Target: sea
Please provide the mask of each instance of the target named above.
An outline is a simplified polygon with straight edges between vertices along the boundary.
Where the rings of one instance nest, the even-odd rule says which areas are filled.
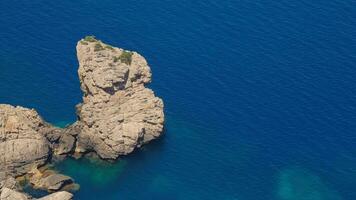
[[[81,102],[82,98],[77,72],[78,66],[75,48],[77,41],[87,35],[94,35],[99,39],[111,45],[138,52],[146,58],[152,70],[153,80],[149,87],[164,100],[166,119],[164,136],[114,163],[85,159],[69,159],[54,166],[59,172],[72,176],[81,187],[75,194],[75,200],[287,200],[356,200],[356,0],[136,0],[0,0],[0,102],[34,108],[49,122],[58,126],[64,126],[75,121],[75,105]]]

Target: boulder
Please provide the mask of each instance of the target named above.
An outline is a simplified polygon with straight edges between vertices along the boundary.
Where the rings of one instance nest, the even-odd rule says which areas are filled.
[[[64,187],[65,186],[73,183],[74,182],[72,178],[71,177],[60,174],[52,174],[50,175],[45,177],[41,177],[39,180],[33,181],[34,179],[31,180],[31,182],[34,186],[36,188],[45,189],[49,191],[58,191]]]
[[[1,200],[28,200],[29,198],[24,194],[8,188],[3,188],[1,192],[0,199]]]
[[[37,200],[72,200],[73,196],[71,193],[64,191],[60,191],[62,192],[57,192],[46,196],[39,199]]]

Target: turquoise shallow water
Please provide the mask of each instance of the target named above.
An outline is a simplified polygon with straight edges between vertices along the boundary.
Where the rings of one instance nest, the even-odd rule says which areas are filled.
[[[254,0],[199,0],[195,1],[151,0],[134,0],[130,1],[112,0],[44,1],[0,0],[0,102],[36,108],[47,121],[61,125],[75,121],[75,105],[82,100],[76,71],[78,66],[75,54],[75,44],[82,37],[92,34],[110,44],[139,52],[146,57],[153,71],[153,81],[150,86],[165,102],[167,119],[166,136],[114,164],[97,163],[86,160],[68,160],[57,166],[58,170],[72,176],[81,184],[81,188],[76,194],[76,200],[113,199],[136,200],[140,199],[205,200],[356,200],[355,186],[356,182],[356,80],[355,57],[356,41],[356,3],[352,0],[292,0],[276,1]]]

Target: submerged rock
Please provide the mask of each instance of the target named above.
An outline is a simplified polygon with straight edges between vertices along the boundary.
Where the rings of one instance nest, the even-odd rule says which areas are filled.
[[[316,175],[312,173],[307,170],[300,168],[296,167],[294,168],[286,169],[281,172],[278,181],[278,191],[277,195],[279,200],[343,200],[336,192],[331,189]]]

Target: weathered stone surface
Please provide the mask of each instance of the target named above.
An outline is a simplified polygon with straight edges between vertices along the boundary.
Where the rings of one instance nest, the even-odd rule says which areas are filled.
[[[147,142],[160,136],[163,129],[164,117],[162,100],[154,95],[153,91],[144,86],[151,81],[151,71],[146,61],[142,56],[135,52],[128,53],[122,49],[110,47],[100,41],[90,42],[80,41],[77,46],[77,52],[79,63],[79,69],[78,71],[81,84],[81,88],[84,94],[83,103],[77,106],[78,120],[78,125],[81,131],[78,137],[77,150],[75,151],[80,152],[94,150],[101,158],[110,159],[115,159],[121,155],[125,155],[131,152],[136,148]],[[129,60],[119,60],[122,53],[130,56]]]
[[[70,149],[74,149],[75,141],[73,136],[68,134],[65,130],[54,127],[47,123],[40,117],[36,111],[18,106],[16,107],[9,105],[0,104],[0,185],[2,189],[1,199],[11,200],[12,199],[27,199],[27,196],[16,191],[20,189],[13,177],[22,176],[34,170],[48,162],[54,152],[69,153]],[[58,190],[70,181],[73,182],[72,178],[55,174],[42,180],[43,188],[50,190]]]
[[[0,182],[0,191],[2,188],[6,188],[14,190],[20,189],[20,187],[15,179],[16,178],[10,177],[8,177],[8,178]]]
[[[37,200],[72,200],[73,196],[71,193],[64,191],[60,191],[62,192],[58,192],[51,194]]]
[[[72,178],[71,177],[60,174],[52,174],[50,175],[45,177],[41,177],[38,179],[33,178],[31,181],[35,188],[45,189],[49,191],[58,191],[68,184],[72,184],[74,182]]]
[[[41,133],[41,129],[46,127],[47,125],[39,116],[36,111],[20,107],[15,107],[8,105],[1,105],[0,106],[0,170],[3,175],[0,175],[0,177],[23,175],[32,168],[45,163],[50,155],[50,150],[49,143]]]
[[[73,153],[75,148],[76,139],[74,135],[70,135],[73,134],[69,131],[67,131],[71,129],[62,129],[51,126],[44,131],[43,132],[44,135],[50,143],[53,151],[53,155],[57,157],[58,156],[67,155]]]
[[[1,200],[28,200],[28,197],[24,194],[8,188],[3,188],[1,192],[0,199]]]
[[[58,142],[53,145],[54,149],[54,154],[57,155],[64,155],[72,153],[74,151],[75,145],[76,140],[74,136],[67,134],[62,134],[58,141]]]

